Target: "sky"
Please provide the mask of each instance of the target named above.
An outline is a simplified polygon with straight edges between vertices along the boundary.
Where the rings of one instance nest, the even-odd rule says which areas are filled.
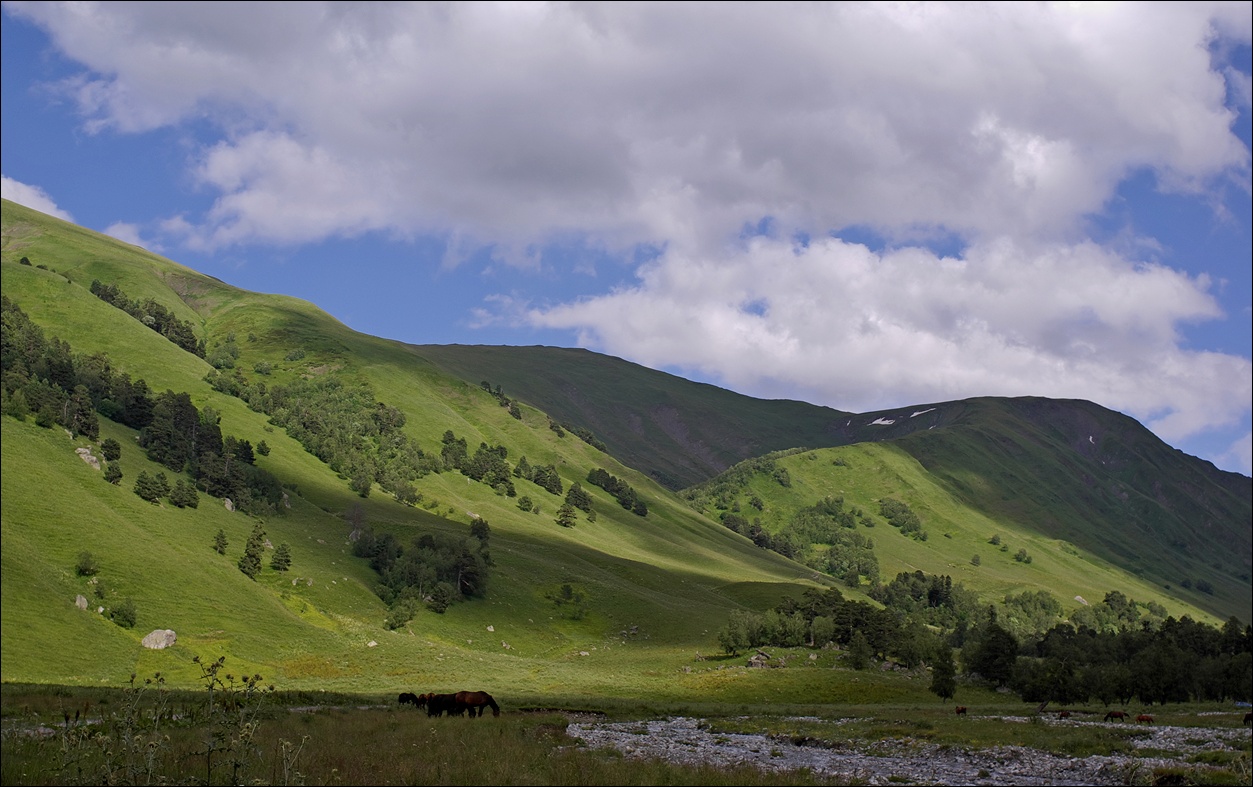
[[[243,289],[303,297],[360,332],[414,343],[579,346],[760,398],[789,398],[861,413],[986,395],[1087,399],[1136,418],[1168,443],[1225,469],[1252,475],[1253,327],[1250,3],[300,3],[4,2],[0,24],[0,165],[4,197],[136,244]]]

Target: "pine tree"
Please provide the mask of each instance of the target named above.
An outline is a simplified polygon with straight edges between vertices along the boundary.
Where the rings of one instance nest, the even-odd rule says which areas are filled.
[[[287,543],[280,543],[273,556],[270,564],[272,568],[278,571],[287,571],[291,563],[291,557],[289,548]]]
[[[950,699],[955,695],[956,687],[955,675],[956,671],[953,658],[952,649],[946,645],[940,645],[932,669],[932,681],[929,690],[944,700]]]
[[[261,558],[264,549],[265,533],[259,522],[254,527],[245,547],[245,553],[240,559],[238,565],[241,571],[250,578],[255,580],[262,568]]]
[[[228,544],[227,538],[223,530],[219,529],[214,539],[214,548],[217,553],[221,555],[225,555]]]
[[[555,519],[556,523],[564,527],[573,527],[576,520],[575,508],[568,502],[564,502],[558,510]]]
[[[115,485],[119,485],[123,474],[117,461],[106,461],[104,472],[104,479],[108,482]]]

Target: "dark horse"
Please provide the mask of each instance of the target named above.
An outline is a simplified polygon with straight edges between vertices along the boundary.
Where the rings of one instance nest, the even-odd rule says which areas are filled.
[[[1141,714],[1136,717],[1135,721],[1138,723],[1144,723],[1151,724],[1155,722],[1152,716],[1147,714]]]
[[[1116,720],[1122,721],[1128,718],[1128,714],[1126,712],[1118,710],[1112,710],[1107,713],[1104,718],[1105,721]]]
[[[967,715],[967,706],[956,706],[955,711],[956,715],[963,716]]]
[[[455,702],[460,708],[468,710],[471,717],[482,716],[485,707],[491,707],[494,716],[500,716],[500,707],[489,693],[478,691],[460,691],[455,696]]]
[[[410,692],[404,692],[399,695],[398,701],[400,705],[410,704],[420,708],[418,696]]]
[[[419,706],[426,705],[428,716],[437,717],[445,713],[449,715],[462,715],[465,708],[457,703],[455,694],[439,694],[431,693],[422,695],[419,699]]]

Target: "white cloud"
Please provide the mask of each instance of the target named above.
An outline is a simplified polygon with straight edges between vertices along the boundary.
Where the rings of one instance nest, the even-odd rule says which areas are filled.
[[[20,182],[6,176],[0,176],[0,197],[4,198],[49,215],[68,221],[73,221],[72,216],[67,212],[59,208],[51,197],[41,188]]]
[[[1248,170],[1249,152],[1231,132],[1225,78],[1205,49],[1216,28],[1248,40],[1248,4],[805,4],[745,3],[727,7],[681,4],[243,4],[225,13],[210,3],[10,3],[5,7],[46,27],[64,52],[92,69],[66,86],[94,128],[140,131],[190,120],[209,120],[222,134],[205,152],[200,176],[221,197],[196,234],[205,244],[300,242],[376,229],[407,233],[433,231],[523,246],[569,231],[597,234],[610,246],[681,239],[714,247],[744,222],[770,215],[783,227],[818,232],[854,224],[872,225],[898,236],[932,227],[976,235],[1067,233],[1085,213],[1099,210],[1126,172],[1148,166],[1173,188],[1194,189],[1217,176]]]
[[[961,258],[941,257],[914,247],[876,254],[861,245],[826,238],[803,247],[767,238],[754,238],[747,246],[715,260],[669,252],[646,267],[637,286],[570,304],[530,310],[533,325],[579,331],[581,343],[652,366],[677,367],[720,379],[735,389],[766,397],[790,396],[857,411],[982,395],[1034,395],[1095,400],[1143,419],[1167,440],[1183,438],[1219,424],[1236,424],[1253,396],[1253,367],[1246,358],[1180,349],[1177,324],[1219,316],[1205,279],[1193,279],[1163,266],[1136,264],[1090,243],[1045,245],[1027,249],[1005,238],[974,245]]]
[[[142,239],[140,229],[136,224],[124,222],[116,222],[104,230],[103,233],[122,241],[143,248],[149,248],[149,242]],[[153,248],[154,252],[159,249]]]
[[[538,268],[543,244],[572,236],[611,255],[647,243],[665,251],[638,271],[638,286],[528,312],[533,324],[581,331],[584,342],[644,363],[692,368],[745,392],[806,398],[853,410],[985,394],[1085,397],[1142,417],[1168,439],[1236,421],[1250,409],[1250,362],[1245,358],[1186,349],[1177,333],[1182,324],[1223,317],[1205,280],[1142,261],[1152,242],[1123,234],[1106,250],[1084,240],[1085,221],[1104,210],[1128,174],[1149,171],[1160,189],[1201,195],[1250,186],[1250,150],[1233,132],[1235,109],[1249,106],[1250,78],[1222,59],[1228,43],[1250,44],[1253,8],[1250,3],[823,3],[647,4],[319,3],[220,3],[7,3],[5,8],[46,28],[60,49],[90,70],[64,85],[94,132],[139,132],[173,125],[215,135],[197,150],[194,179],[216,199],[205,214],[172,216],[159,225],[169,237],[201,250],[251,243],[296,244],[372,232],[445,237],[451,266],[489,243],[503,262]],[[891,242],[883,254],[828,238],[831,231],[866,226]],[[908,244],[937,235],[957,238],[966,251],[947,259]],[[513,294],[473,320],[516,319],[526,295]],[[771,219],[773,237],[739,241],[741,227]],[[793,248],[794,233],[817,239]]]
[[[1226,452],[1216,458],[1222,466],[1247,475],[1253,475],[1253,433],[1245,433],[1242,437],[1235,441]]]

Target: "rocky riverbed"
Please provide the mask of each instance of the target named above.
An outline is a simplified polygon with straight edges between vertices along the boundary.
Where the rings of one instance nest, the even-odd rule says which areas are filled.
[[[1187,765],[1186,758],[1204,750],[1234,750],[1251,735],[1247,729],[1155,726],[1133,742],[1137,749],[1151,750],[1155,756],[1138,757],[1125,755],[1065,757],[1016,745],[974,749],[920,743],[906,739],[865,742],[849,740],[836,750],[820,742],[750,734],[713,732],[702,719],[681,717],[641,722],[613,722],[578,719],[570,722],[567,733],[594,748],[614,748],[629,757],[659,758],[678,763],[726,766],[745,764],[772,770],[808,769],[816,774],[845,778],[875,785],[900,784],[953,785],[1119,785],[1143,782],[1154,768]],[[1098,725],[1105,723],[1049,719],[1044,723]],[[1000,717],[1006,723],[1028,723],[1026,717]]]

